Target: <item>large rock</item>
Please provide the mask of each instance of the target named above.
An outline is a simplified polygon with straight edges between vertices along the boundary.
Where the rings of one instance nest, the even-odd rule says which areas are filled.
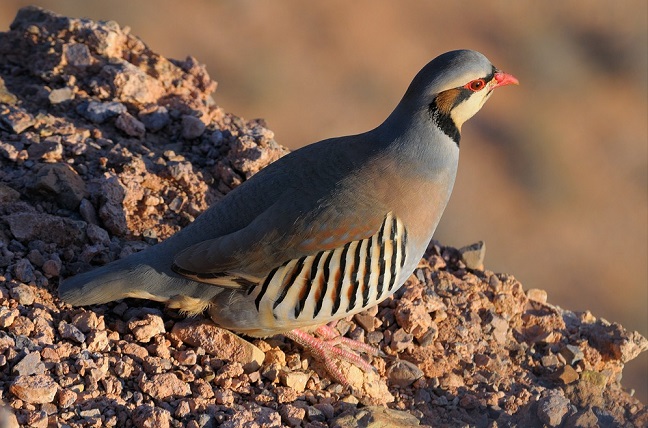
[[[45,196],[50,198],[62,207],[70,210],[74,210],[78,208],[81,202],[88,194],[85,183],[81,177],[69,165],[57,163],[44,165],[37,171],[35,179],[32,185],[32,190]]]
[[[264,361],[265,355],[259,348],[246,341],[229,331],[218,327],[210,321],[206,320],[187,320],[175,324],[172,330],[172,334],[180,340],[193,346],[199,346],[204,349],[207,353],[220,359],[237,362],[251,370],[255,370],[259,368]]]
[[[40,374],[42,375],[24,376],[18,376],[14,381],[9,388],[10,392],[22,400],[28,403],[36,404],[51,403],[56,395],[58,388],[58,386],[50,376]]]
[[[34,240],[40,240],[52,243],[62,247],[66,247],[72,244],[79,244],[84,243],[86,223],[66,218],[43,213],[29,212],[22,212],[9,215],[4,217],[9,226],[11,234],[19,241],[27,243]]]

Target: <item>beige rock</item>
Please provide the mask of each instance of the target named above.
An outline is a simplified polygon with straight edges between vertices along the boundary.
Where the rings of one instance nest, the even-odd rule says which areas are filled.
[[[103,316],[98,316],[94,311],[86,310],[72,317],[72,324],[76,326],[80,331],[84,333],[88,333],[94,330],[105,330],[105,322]]]
[[[33,351],[35,352],[28,353],[13,367],[12,371],[17,374],[21,376],[27,376],[35,374],[43,374],[45,371],[45,366],[41,360],[41,353],[37,351]]]
[[[182,418],[188,415],[191,411],[190,405],[188,400],[181,400],[178,405],[174,413],[174,417]]]
[[[420,378],[424,375],[423,371],[415,365],[405,360],[398,360],[388,367],[387,375],[391,386],[405,387],[410,385]]]
[[[61,389],[58,394],[58,398],[59,406],[63,408],[67,408],[72,406],[76,401],[78,394],[74,391],[66,389]]]
[[[446,388],[458,388],[464,386],[464,378],[454,373],[448,373],[442,377],[440,381],[442,386]]]
[[[547,301],[547,293],[545,290],[537,289],[534,288],[532,289],[527,290],[526,294],[528,299],[534,301],[542,303],[546,303]]]
[[[58,390],[58,386],[51,377],[44,375],[35,375],[31,376],[18,376],[9,388],[11,393],[25,402],[37,404],[48,403],[53,401]]]
[[[635,358],[640,354],[648,349],[648,339],[644,338],[638,331],[634,331],[627,334],[626,339],[622,341],[619,347],[620,360],[624,363],[631,361]]]
[[[277,399],[278,403],[288,403],[293,402],[297,399],[299,395],[297,391],[290,387],[285,387],[279,386],[275,388],[275,392]]]
[[[397,309],[395,313],[397,322],[407,333],[411,333],[415,338],[419,339],[425,335],[429,327],[432,323],[432,319],[426,306],[419,300],[415,301],[405,300],[401,300],[398,305]]]
[[[342,360],[336,362],[339,369],[348,383],[354,390],[359,392],[359,397],[365,397],[375,404],[384,404],[392,402],[394,399],[393,395],[390,393],[386,382],[376,371],[362,372],[364,371],[352,363]]]
[[[280,427],[282,422],[280,414],[275,410],[268,407],[258,406],[252,406],[249,408],[240,408],[234,411],[230,419],[221,425],[221,428],[258,427]]]
[[[469,269],[480,270],[484,270],[484,263],[486,248],[485,241],[480,241],[476,243],[468,246],[462,247],[459,251],[465,264]]]
[[[4,354],[6,351],[10,350],[15,349],[16,343],[16,342],[12,337],[8,336],[3,336],[5,337],[0,337],[0,354]]]
[[[58,324],[58,330],[61,335],[64,339],[68,339],[78,343],[84,343],[86,338],[84,334],[75,326],[64,321]]]
[[[138,428],[170,428],[171,413],[168,410],[146,404],[136,407],[132,415],[133,424]]]
[[[35,298],[34,287],[24,284],[20,284],[10,290],[12,297],[22,305],[31,305],[34,301]],[[34,276],[33,273],[33,267],[27,259],[22,259],[15,265],[15,271],[19,279],[26,282],[33,281]],[[19,270],[26,271],[30,272],[19,276]],[[29,268],[18,268],[21,266],[26,266]],[[28,275],[31,278],[27,278]]]
[[[493,329],[493,336],[497,342],[497,343],[502,344],[506,343],[507,338],[507,334],[509,326],[508,322],[503,318],[499,316],[494,316],[491,322]]]
[[[277,348],[270,348],[265,354],[264,365],[268,365],[271,364],[276,363],[282,366],[286,366],[286,355],[281,349]]]
[[[280,382],[285,386],[292,388],[298,392],[303,392],[310,377],[307,373],[299,371],[293,371],[289,372],[280,372]]]
[[[280,408],[279,412],[282,418],[282,421],[290,427],[300,427],[305,419],[306,415],[306,411],[304,408],[289,404],[286,404]]]
[[[215,396],[214,391],[211,385],[207,380],[199,378],[193,381],[192,390],[194,394],[207,399],[211,398]]]
[[[152,339],[154,343],[148,347],[149,351],[150,351],[156,355],[161,358],[168,359],[171,357],[170,341],[166,339],[162,334],[157,336]]]
[[[117,96],[127,102],[143,104],[155,102],[160,98],[164,91],[160,82],[148,75],[142,70],[135,66],[127,62],[117,58],[115,63],[103,68],[104,72],[113,78],[113,82]]]
[[[342,373],[346,376],[346,379],[351,386],[358,389],[362,389],[365,382],[364,376],[364,372],[360,368],[353,364],[345,361],[340,361],[340,365]]]
[[[234,396],[231,390],[219,390],[214,393],[214,395],[217,403],[220,404],[232,404],[234,401]]]
[[[365,376],[365,380],[363,386],[364,393],[371,403],[384,405],[393,402],[395,398],[391,393],[387,384],[377,373],[367,373]]]
[[[175,373],[163,373],[152,376],[150,380],[141,379],[140,384],[142,391],[157,399],[163,400],[169,398],[187,396],[191,394],[191,390],[189,385],[178,378]]]
[[[128,326],[138,342],[148,343],[154,336],[165,332],[164,321],[160,316],[151,314],[146,314],[142,320],[133,320],[129,321]]]
[[[265,355],[260,349],[231,332],[218,327],[208,320],[193,319],[177,323],[173,326],[172,334],[179,340],[193,346],[199,346],[203,348],[206,353],[223,360],[235,361],[241,363],[247,371],[253,371],[258,369],[264,361]]]
[[[178,351],[174,352],[174,357],[178,362],[179,364],[184,365],[195,365],[197,361],[197,353],[192,349],[188,349],[190,350]]]
[[[146,358],[149,355],[147,350],[143,347],[134,343],[124,343],[122,348],[122,352],[127,355],[130,355],[142,359]]]
[[[107,333],[104,329],[103,331],[93,331],[88,334],[86,341],[87,347],[90,352],[101,352],[107,350],[109,347],[110,342],[107,335]]]
[[[18,309],[14,308],[10,308],[3,306],[0,309],[0,328],[5,328],[10,327],[16,318],[19,314]]]

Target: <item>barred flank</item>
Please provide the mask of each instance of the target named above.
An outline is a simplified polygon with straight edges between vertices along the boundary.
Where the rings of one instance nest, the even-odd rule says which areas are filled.
[[[381,301],[393,291],[399,275],[405,264],[407,247],[407,232],[402,222],[389,212],[377,233],[365,239],[349,242],[341,247],[290,261],[272,270],[262,283],[261,287],[254,287],[250,294],[256,293],[255,304],[258,311],[271,311],[274,319],[298,319],[305,318],[325,322],[339,318],[350,313],[356,313]],[[261,305],[264,296],[276,296],[271,305]]]

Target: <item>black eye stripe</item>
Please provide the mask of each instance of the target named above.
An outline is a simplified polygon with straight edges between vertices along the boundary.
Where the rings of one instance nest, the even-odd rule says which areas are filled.
[[[495,75],[495,74],[499,71],[493,66],[490,74],[483,78],[485,82],[489,82],[493,79]]]
[[[493,65],[491,72],[491,73],[486,76],[481,78],[475,79],[473,81],[483,80],[485,84],[489,83],[492,79],[493,80],[495,75],[498,71]]]

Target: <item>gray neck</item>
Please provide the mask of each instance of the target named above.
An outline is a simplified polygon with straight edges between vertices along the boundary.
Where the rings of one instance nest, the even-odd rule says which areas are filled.
[[[422,176],[433,176],[443,175],[454,181],[458,165],[459,153],[459,146],[435,124],[427,107],[416,109],[402,101],[392,113],[375,131],[380,141],[389,141],[390,148],[396,157],[401,159],[403,165],[412,169],[403,173],[413,173]]]

